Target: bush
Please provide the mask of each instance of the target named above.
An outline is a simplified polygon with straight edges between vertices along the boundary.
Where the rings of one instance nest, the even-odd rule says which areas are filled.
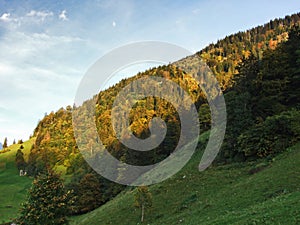
[[[238,145],[239,151],[243,152],[246,157],[255,156],[261,157],[265,157],[269,155],[273,155],[282,151],[293,144],[297,142],[300,138],[300,122],[299,124],[300,110],[290,110],[292,111],[287,111],[275,116],[269,117],[262,123],[254,126],[245,132],[241,134],[238,138]]]

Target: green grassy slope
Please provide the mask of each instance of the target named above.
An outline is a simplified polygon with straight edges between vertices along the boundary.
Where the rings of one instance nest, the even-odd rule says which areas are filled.
[[[19,143],[8,147],[11,151],[4,153],[0,154],[0,224],[6,222],[10,221],[11,218],[17,217],[21,203],[24,202],[27,192],[27,191],[31,185],[32,179],[25,177],[20,177],[19,172],[16,167],[15,162],[15,156],[17,151],[20,147]],[[32,145],[35,139],[31,139],[23,143],[24,148],[23,151],[25,159],[26,161]]]
[[[300,143],[288,149],[282,154],[268,161],[264,160],[256,162],[241,163],[219,166],[214,166],[203,172],[196,170],[202,154],[198,151],[193,158],[185,168],[178,174],[162,183],[151,186],[150,190],[153,196],[153,207],[146,212],[146,220],[144,224],[159,225],[165,225],[184,224],[188,225],[211,224],[236,224],[240,225],[245,224],[300,224]],[[135,190],[129,189],[118,196],[113,200],[96,210],[85,215],[71,218],[73,225],[77,224],[84,225],[97,224],[104,225],[108,224],[121,225],[134,225],[139,224],[140,212],[133,207],[133,201]],[[251,173],[252,169],[260,170],[252,175]]]

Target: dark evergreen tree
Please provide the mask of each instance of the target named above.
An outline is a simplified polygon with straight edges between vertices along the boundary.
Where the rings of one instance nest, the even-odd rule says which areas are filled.
[[[96,175],[92,173],[89,173],[84,176],[81,180],[78,187],[77,203],[78,211],[81,213],[85,213],[90,211],[98,207],[104,202],[104,198],[101,185]]]
[[[263,157],[277,153],[294,143],[293,141],[298,138],[297,131],[298,129],[294,122],[298,115],[300,96],[299,82],[300,42],[300,30],[298,26],[291,28],[288,41],[282,43],[274,50],[266,50],[262,59],[258,59],[252,56],[242,62],[238,68],[240,73],[235,76],[235,86],[225,95],[227,110],[227,130],[221,158],[230,159],[242,153],[244,157]]]
[[[8,142],[7,144],[8,141],[6,136],[3,143],[3,149],[4,149],[8,147]]]
[[[18,170],[25,170],[26,166],[26,163],[24,158],[24,154],[21,149],[18,149],[17,153],[16,154],[16,158],[15,160]]]

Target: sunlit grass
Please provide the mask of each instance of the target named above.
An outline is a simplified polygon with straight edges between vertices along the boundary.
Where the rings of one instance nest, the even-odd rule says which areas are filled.
[[[19,213],[20,205],[24,201],[26,197],[27,191],[31,185],[32,179],[26,176],[22,177],[19,176],[19,172],[16,167],[15,162],[15,156],[17,151],[21,146],[20,144],[16,144],[8,147],[11,151],[1,154],[0,155],[0,223],[8,222],[13,218],[17,217]],[[30,139],[30,140],[22,144],[24,148],[23,151],[25,159],[27,159],[32,145],[35,139]]]

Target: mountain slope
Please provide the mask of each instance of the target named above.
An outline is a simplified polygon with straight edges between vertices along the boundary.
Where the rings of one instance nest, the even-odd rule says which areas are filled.
[[[171,80],[177,83],[189,93],[198,108],[205,102],[204,94],[192,87],[196,85],[184,72],[177,69],[176,66],[181,65],[192,68],[199,57],[203,59],[210,67],[216,76],[222,89],[226,91],[233,85],[233,78],[238,72],[238,65],[252,54],[260,59],[262,58],[264,52],[269,49],[274,49],[279,43],[287,40],[289,29],[296,24],[300,24],[300,13],[296,13],[283,19],[275,19],[264,25],[242,32],[228,36],[214,44],[212,44],[195,54],[170,65],[150,69],[131,78],[123,80],[107,90],[99,93],[95,98],[97,98],[96,114],[97,118],[96,121],[100,137],[105,137],[102,140],[115,155],[124,155],[124,152],[119,151],[121,145],[116,139],[114,135],[108,119],[110,116],[113,100],[118,93],[125,85],[129,84],[134,80],[143,76],[160,76]],[[64,109],[62,108],[56,112],[52,112],[44,117],[37,126],[34,133],[36,140],[30,160],[30,172],[35,175],[41,168],[44,161],[48,161],[51,166],[59,165],[67,166],[70,173],[75,173],[76,169],[72,166],[74,159],[79,157],[77,148],[73,133],[72,120],[72,107],[69,106]],[[173,122],[178,123],[178,119],[171,108],[169,104],[162,102],[156,102],[153,98],[142,100],[130,119],[132,121],[131,128],[138,137],[142,137],[149,136],[148,123],[154,115],[161,116],[169,121],[171,127]],[[159,152],[164,156],[168,154],[168,149],[159,148]],[[176,127],[169,135],[174,136],[178,132]],[[90,107],[87,100],[85,106]],[[142,105],[146,105],[147,109],[143,109]],[[127,155],[128,161],[133,160]],[[155,105],[163,106],[159,109]],[[89,138],[89,132],[85,135]]]
[[[162,100],[148,97],[137,102],[130,115],[130,128],[138,138],[144,138],[149,136],[148,122],[155,116],[163,118],[167,122],[168,130],[166,141],[153,151],[139,158],[136,153],[121,145],[114,134],[110,121],[111,108],[115,97],[122,88],[143,76],[157,76],[166,78],[175,82],[191,95],[194,102],[200,112],[199,117],[204,116],[205,121],[199,121],[208,131],[210,121],[209,117],[210,111],[203,94],[189,74],[176,67],[176,65],[193,66],[200,56],[210,65],[226,94],[228,106],[228,120],[233,123],[228,127],[231,135],[226,140],[223,146],[221,157],[225,162],[238,161],[244,161],[250,156],[254,159],[261,155],[271,157],[299,139],[295,119],[298,114],[293,111],[280,115],[284,111],[288,111],[296,105],[286,104],[284,95],[295,98],[297,87],[296,83],[298,74],[297,68],[298,56],[295,48],[288,52],[291,59],[286,65],[291,67],[294,78],[290,78],[290,73],[283,73],[283,78],[279,77],[281,73],[269,73],[273,66],[282,71],[280,62],[268,68],[269,62],[275,62],[280,61],[280,54],[275,50],[281,41],[286,41],[288,36],[287,32],[293,24],[299,23],[300,19],[299,14],[295,14],[292,21],[288,17],[273,25],[267,24],[262,29],[258,27],[248,32],[241,32],[224,39],[197,54],[181,60],[173,64],[152,68],[131,78],[123,80],[119,83],[95,96],[96,104],[96,120],[99,136],[112,154],[116,157],[131,164],[144,164],[157,162],[170,155],[177,143],[179,131],[179,118],[171,104]],[[34,132],[35,142],[28,159],[28,170],[32,176],[43,171],[48,166],[64,171],[68,177],[69,188],[74,190],[77,198],[82,205],[75,206],[76,210],[73,214],[80,214],[100,206],[114,197],[124,188],[110,182],[98,175],[87,165],[77,147],[73,133],[72,114],[78,107],[67,106],[66,110],[62,108],[56,112],[52,112],[41,120]],[[281,140],[287,137],[279,129],[274,141],[271,137],[272,126],[278,126],[277,122],[283,118],[292,123],[290,127],[286,127],[286,131],[295,134],[292,139],[281,145]],[[86,151],[93,152],[93,143],[89,141],[96,137],[90,133],[88,129],[82,129],[85,135]],[[272,104],[267,105],[266,109],[255,109],[250,101],[259,99],[258,104],[263,107],[270,92],[272,96]],[[192,187],[181,185],[181,189],[176,191],[176,186],[169,185],[165,191],[180,195],[180,191],[193,189]],[[194,194],[182,200],[182,206],[170,212],[186,208],[186,202],[197,202],[198,196]],[[211,177],[215,174],[216,180],[208,181],[208,185],[218,183],[218,169],[214,168],[208,173]],[[94,185],[101,188],[101,200],[92,198]],[[86,185],[91,193],[88,197],[93,203],[86,206],[86,192],[80,188],[82,184]],[[245,76],[242,80],[246,85],[233,86],[233,76],[238,78]],[[178,207],[179,202],[167,193],[165,200]],[[267,149],[255,148],[256,141],[260,138],[262,132],[265,136],[260,144]],[[212,207],[210,202],[202,203],[205,206],[197,205],[199,209]],[[263,89],[262,93],[258,92],[256,84],[263,85],[269,89]],[[229,177],[224,180],[229,184],[239,177],[233,176],[234,180]],[[92,101],[86,101],[82,107],[90,108]],[[256,112],[263,112],[268,111],[264,116],[258,116]],[[84,123],[88,115],[82,114],[81,118]],[[246,53],[240,50],[246,47],[251,49]],[[200,189],[202,180],[198,180],[199,184],[193,184]],[[262,52],[270,56],[264,61]],[[268,130],[262,129],[266,123],[270,125]],[[247,41],[247,33],[251,34],[251,41]],[[240,174],[239,170],[232,169],[232,173]],[[260,54],[255,54],[256,48],[260,48]],[[232,65],[227,65],[228,60],[232,60]],[[235,105],[244,105],[241,110]],[[234,52],[229,53],[227,49],[234,49]],[[270,38],[277,43],[270,44]],[[255,141],[247,143],[248,138]],[[212,194],[205,191],[201,194]],[[266,118],[279,114],[274,118]],[[257,67],[263,62],[263,67]],[[243,73],[238,75],[241,68]],[[241,165],[240,170],[246,169]],[[278,92],[282,98],[278,99]],[[92,181],[87,177],[93,177]],[[213,64],[211,59],[216,60]],[[261,44],[262,40],[265,44]],[[118,111],[122,113],[122,109]],[[240,136],[242,132],[244,136]]]
[[[196,58],[200,57],[208,64],[215,74],[223,90],[227,91],[232,85],[234,76],[238,73],[237,66],[246,58],[251,54],[256,55],[261,58],[264,51],[268,49],[273,49],[281,42],[287,40],[289,29],[295,24],[300,24],[300,13],[281,19],[276,19],[262,26],[259,26],[250,30],[231,35],[211,45],[194,55],[188,57],[170,65],[150,69],[132,78],[124,80],[105,91],[99,93],[95,98],[97,98],[96,113],[96,119],[99,135],[104,143],[111,151],[113,155],[118,155],[119,158],[123,156],[127,160],[132,162],[131,154],[126,154],[125,148],[117,141],[109,120],[112,106],[114,98],[123,87],[139,77],[146,76],[160,76],[171,80],[177,83],[189,93],[198,108],[205,103],[204,95],[195,88],[195,84],[184,72],[179,70],[176,65],[183,65],[189,67],[193,66],[197,62]],[[69,106],[65,109],[62,108],[56,112],[52,112],[40,121],[34,133],[36,140],[29,162],[30,166],[29,170],[31,174],[36,174],[41,170],[46,161],[52,166],[59,166],[64,165],[67,169],[69,173],[76,173],[76,169],[74,165],[74,159],[80,158],[73,133],[72,120],[72,107]],[[173,137],[178,133],[178,119],[170,105],[161,101],[159,102],[151,98],[140,101],[130,119],[132,121],[131,128],[138,137],[143,138],[149,135],[148,123],[153,116],[162,116],[172,128],[168,136]],[[159,159],[168,155],[170,146],[165,150],[162,144],[158,150],[160,155],[155,157]],[[209,114],[209,110],[206,105],[201,113],[204,111]],[[89,133],[85,131],[88,143],[90,138]],[[84,107],[90,107],[88,100]],[[277,43],[270,44],[270,40]],[[201,125],[207,126],[204,121]],[[174,145],[175,138],[171,144]],[[158,160],[147,157],[151,160]],[[158,105],[162,106],[160,108],[156,107]],[[84,115],[81,120],[85,120]],[[146,109],[142,108],[146,105]]]
[[[243,60],[239,68],[239,74],[236,78],[234,86],[226,92],[229,125],[227,130],[229,134],[226,138],[220,155],[223,160],[228,158],[232,161],[243,161],[243,163],[233,163],[226,165],[213,166],[203,173],[197,172],[197,165],[200,160],[200,150],[184,170],[165,182],[150,187],[153,197],[153,208],[148,213],[147,224],[256,224],[299,224],[299,188],[300,180],[298,164],[300,159],[299,150],[300,127],[299,120],[299,95],[300,31],[299,27],[294,27],[289,33],[289,39],[274,49],[266,50],[261,59],[253,56]],[[93,223],[108,224],[138,224],[140,212],[133,207],[133,197],[136,190],[128,190],[97,210],[84,216],[73,219],[75,224],[89,224]],[[293,143],[299,143],[292,148],[285,149]],[[238,160],[235,155],[243,156]],[[277,155],[284,150],[285,154]],[[199,146],[205,146],[203,141]]]
[[[241,32],[228,37],[194,55],[188,57],[172,64],[162,66],[139,73],[134,77],[122,81],[93,97],[96,103],[95,119],[98,135],[111,154],[117,158],[130,164],[139,165],[153,164],[169,156],[177,144],[180,134],[179,117],[171,103],[158,98],[148,97],[137,102],[130,114],[130,128],[137,137],[142,139],[148,137],[150,133],[148,125],[150,120],[154,117],[161,117],[166,123],[168,128],[166,137],[163,143],[154,150],[142,154],[132,150],[121,144],[114,133],[110,120],[113,102],[115,98],[122,88],[130,84],[131,89],[134,89],[132,81],[142,77],[153,76],[169,79],[181,86],[191,97],[199,111],[200,123],[208,131],[210,124],[210,111],[205,99],[204,93],[199,90],[199,87],[191,75],[176,66],[184,66],[184,68],[192,68],[190,72],[199,73],[199,57],[205,60],[214,72],[222,88],[227,95],[228,115],[228,126],[226,142],[223,146],[220,156],[221,159],[229,162],[238,160],[243,161],[249,156],[256,158],[259,154],[254,150],[246,151],[247,148],[240,148],[237,144],[239,136],[249,128],[256,132],[244,133],[247,137],[254,139],[265,131],[261,128],[267,116],[274,116],[271,112],[262,117],[257,116],[257,110],[249,102],[253,100],[253,96],[247,88],[243,91],[239,91],[233,85],[234,81],[233,77],[238,77],[239,65],[246,67],[248,61],[255,57],[254,64],[259,64],[263,56],[263,52],[267,52],[280,61],[280,54],[273,54],[272,50],[288,39],[288,32],[294,24],[300,24],[300,18],[299,13],[283,19],[274,21],[245,32]],[[72,113],[78,113],[83,126],[91,115],[80,112],[76,106],[72,107],[68,106],[45,116],[40,122],[34,132],[36,140],[28,161],[28,171],[31,175],[35,175],[44,170],[48,166],[64,171],[69,179],[69,187],[74,190],[80,202],[85,203],[84,192],[80,193],[80,185],[87,181],[86,176],[96,175],[104,197],[101,201],[94,199],[93,206],[97,207],[115,196],[124,188],[117,185],[99,176],[87,165],[78,149],[73,133],[72,118]],[[278,80],[277,73],[268,78],[268,63],[274,59],[270,58],[265,61],[264,68],[251,68],[254,72],[249,75],[248,71],[242,74],[246,77],[246,83],[253,83],[251,79],[268,87],[264,93],[256,92],[266,102],[269,91],[272,95],[272,105],[277,107],[275,114],[290,110],[291,106],[277,101],[276,91],[280,92],[282,96],[286,94],[295,94],[296,89],[291,85],[298,77],[290,78],[288,74],[284,74],[284,78]],[[84,137],[81,142],[85,143],[84,152],[93,153],[95,136],[88,127],[79,126]],[[85,212],[91,208],[86,205],[77,207],[76,214]],[[93,101],[89,100],[84,103],[81,108],[94,108]],[[293,70],[298,56],[294,57],[294,53],[289,52],[293,59],[287,66],[293,65]],[[119,118],[123,118],[123,108],[118,108]],[[248,143],[243,142],[241,136],[239,145],[248,147]],[[244,110],[238,111],[237,105],[245,104]],[[272,149],[267,146],[265,156],[272,153]],[[288,119],[294,120],[297,114],[293,113]],[[266,138],[261,145],[274,140]],[[259,105],[263,108],[266,103],[261,101]],[[259,74],[264,74],[267,78],[263,77],[261,81]],[[152,88],[151,84],[146,84],[146,89]],[[192,71],[195,64],[198,71]],[[281,69],[281,64],[275,64],[275,66]],[[272,88],[273,83],[277,84],[276,89]],[[175,88],[169,95],[174,96]],[[117,178],[122,178],[121,171]],[[257,129],[256,124],[262,125]],[[257,136],[250,135],[257,132]],[[267,110],[272,111],[268,105]],[[273,124],[278,120],[272,120]],[[281,133],[277,137],[282,138]]]
[[[300,142],[273,159],[246,163],[234,163],[229,165],[213,167],[203,172],[199,172],[197,168],[201,155],[199,150],[186,167],[178,174],[162,183],[151,186],[149,189],[153,197],[153,206],[150,210],[146,211],[146,219],[145,224],[151,224],[155,225],[164,224],[184,224],[188,225],[209,224],[300,224],[299,206],[300,196],[300,169],[299,165],[300,161]],[[109,224],[124,225],[139,224],[140,212],[133,206],[135,190],[129,190],[122,193],[114,199],[98,209],[88,214],[77,217],[71,218],[73,224],[87,225],[92,224],[99,224],[104,225]],[[205,135],[202,135],[201,139],[205,139]]]

